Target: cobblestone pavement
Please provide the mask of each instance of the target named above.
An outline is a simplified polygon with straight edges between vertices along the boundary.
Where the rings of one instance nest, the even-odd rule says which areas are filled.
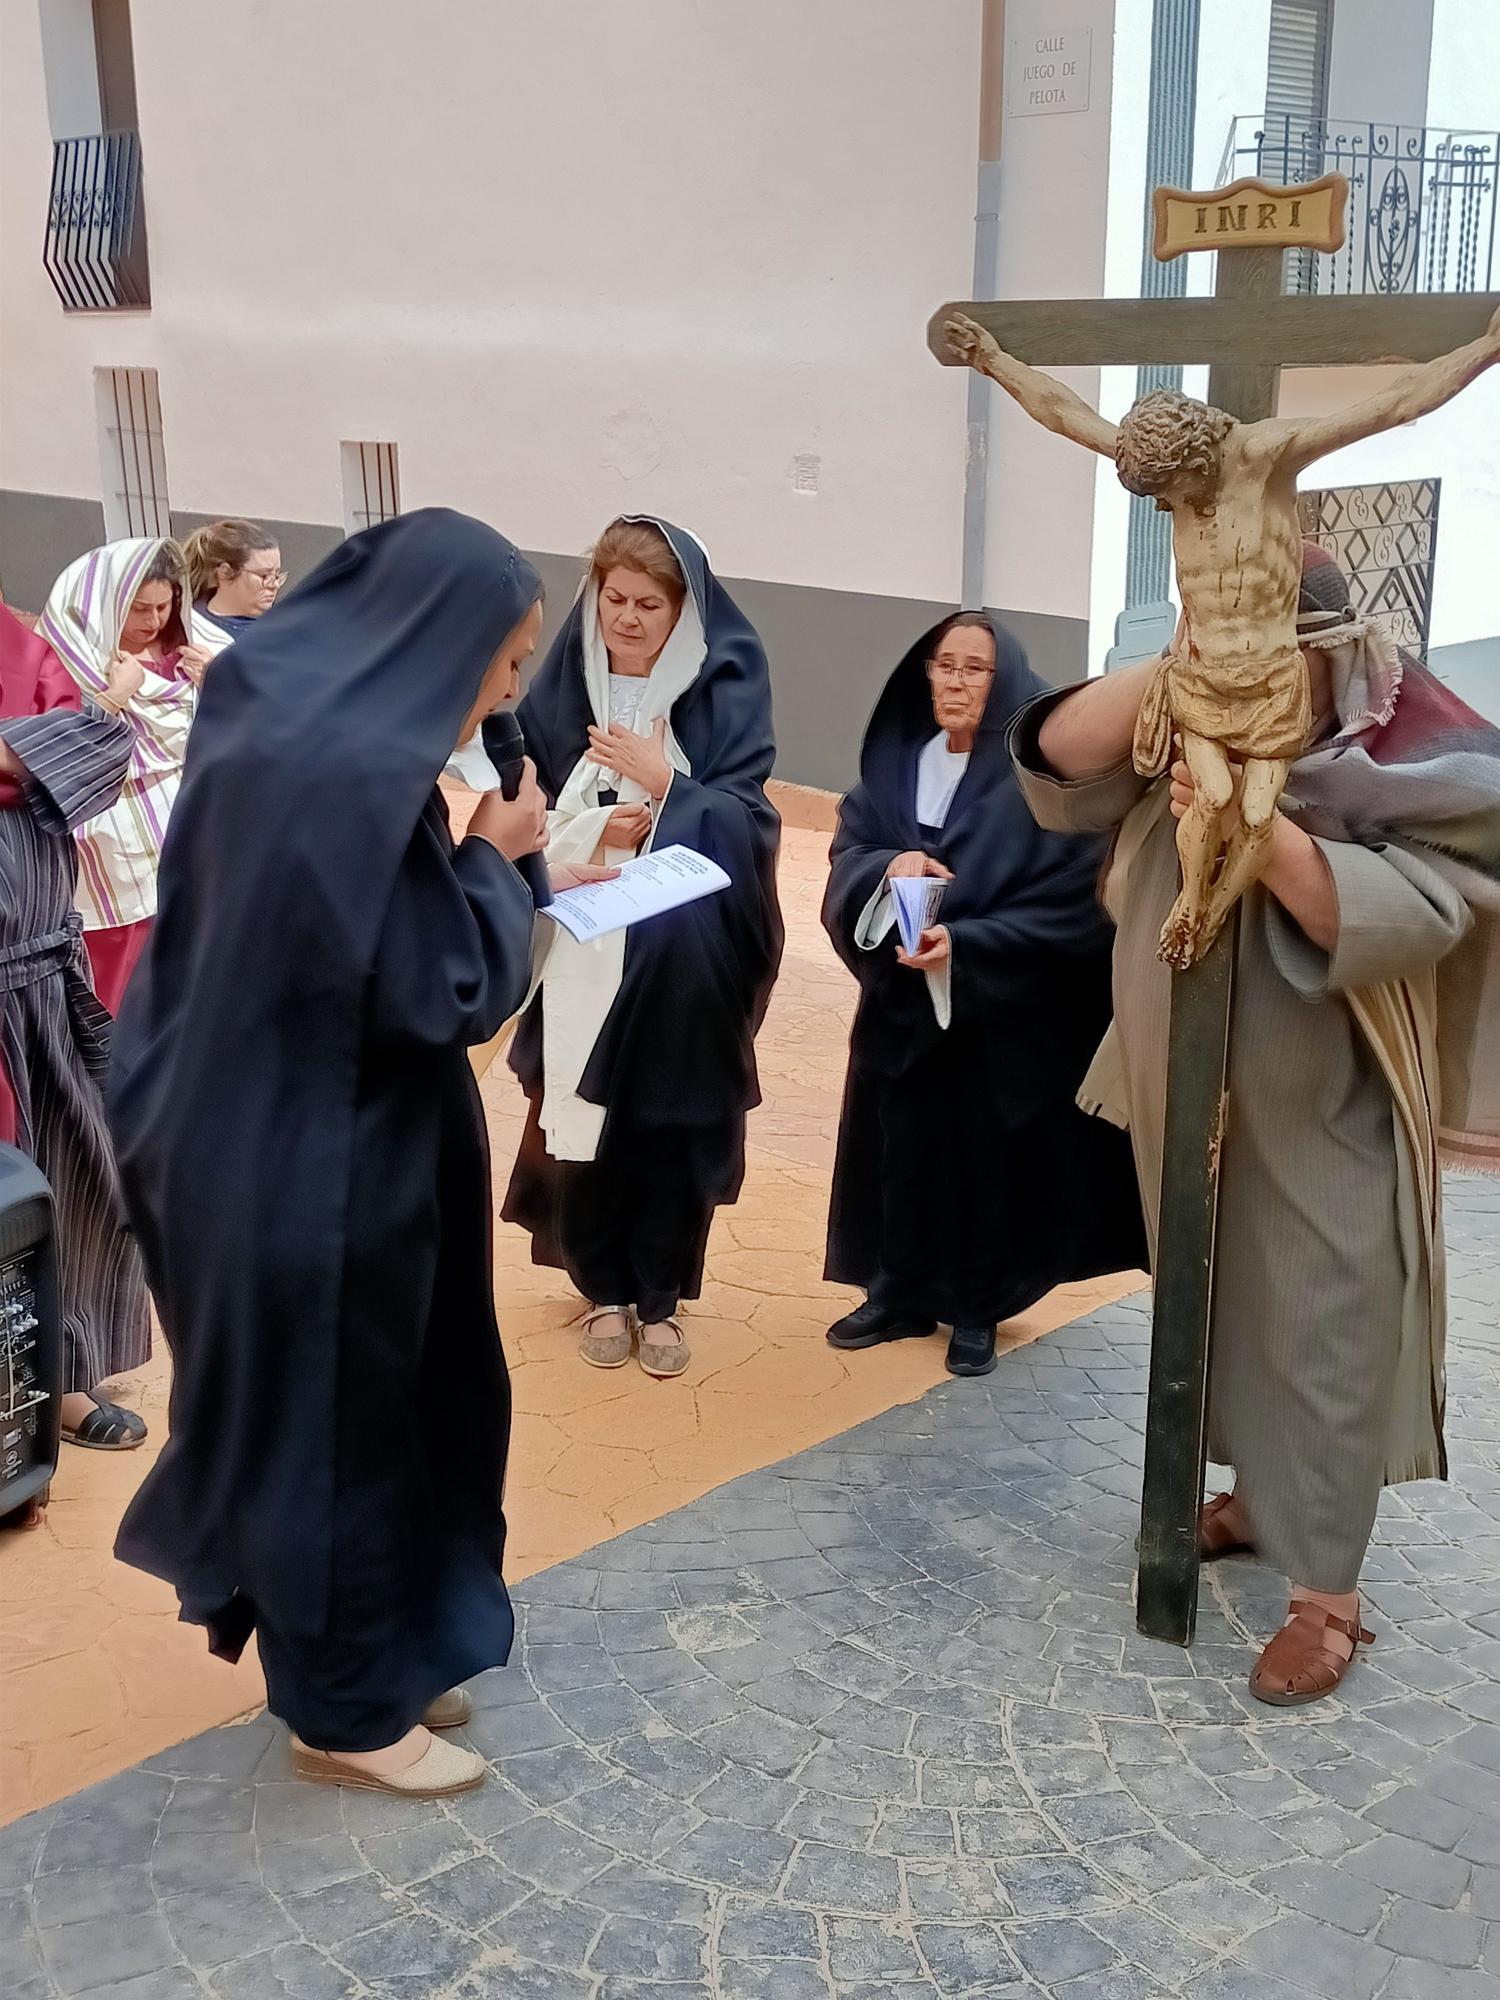
[[[576,1358],[578,1300],[560,1273],[533,1268],[524,1232],[496,1223],[496,1291],[515,1404],[508,1487],[507,1572],[522,1579],[696,1499],[706,1491],[828,1439],[943,1380],[944,1338],[842,1356],[825,1344],[823,1329],[859,1295],[822,1282],[828,1191],[854,987],[818,924],[829,834],[792,826],[786,830],[780,876],[789,948],[758,1050],[766,1103],[751,1116],[745,1187],[736,1206],[720,1211],[710,1236],[704,1292],[687,1317],[694,1358],[685,1377],[663,1386],[634,1368],[598,1372]],[[143,1451],[126,1454],[65,1450],[45,1528],[32,1534],[0,1533],[0,1824],[123,1770],[182,1738],[249,1712],[265,1697],[253,1650],[230,1672],[180,1620],[171,1588],[113,1560],[112,1547],[119,1519],[166,1435],[170,1372],[161,1349],[148,1370],[110,1392],[143,1411],[153,1433]],[[1004,1326],[1002,1341],[1018,1346],[1133,1288],[1125,1276],[1062,1288]],[[483,1083],[499,1202],[519,1140],[523,1105],[518,1087],[501,1060]]]
[[[0,1985],[11,2000],[91,1994],[129,2000],[923,2000],[932,1997],[1237,2000],[1496,2000],[1500,1965],[1500,1186],[1467,1180],[1450,1190],[1454,1335],[1449,1426],[1455,1481],[1388,1495],[1366,1579],[1378,1644],[1333,1699],[1303,1714],[1259,1707],[1243,1692],[1248,1665],[1285,1604],[1280,1582],[1242,1558],[1211,1571],[1193,1654],[1139,1640],[1129,1604],[1148,1321],[1141,1299],[1110,1306],[1003,1362],[989,1382],[949,1385],[765,1472],[755,1473],[527,1582],[516,1668],[482,1681],[473,1736],[500,1774],[484,1791],[444,1809],[292,1784],[280,1733],[266,1720],[220,1728],[0,1833]]]

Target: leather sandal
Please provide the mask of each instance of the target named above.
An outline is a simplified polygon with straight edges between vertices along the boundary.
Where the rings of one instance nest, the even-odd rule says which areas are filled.
[[[75,1428],[62,1427],[61,1438],[70,1444],[96,1450],[127,1451],[139,1448],[147,1437],[147,1425],[136,1413],[89,1392],[93,1406]]]
[[[591,1366],[603,1369],[621,1368],[630,1358],[634,1344],[635,1322],[631,1308],[620,1305],[600,1305],[592,1307],[584,1316],[579,1344],[579,1356]],[[616,1317],[624,1321],[623,1330],[609,1333],[597,1333],[593,1330],[599,1321]]]
[[[640,1324],[638,1354],[642,1370],[656,1379],[670,1379],[684,1372],[691,1359],[690,1349],[680,1324],[674,1317],[650,1325]],[[675,1334],[675,1339],[659,1340],[650,1337],[656,1327],[671,1329]]]
[[[1205,1561],[1213,1561],[1239,1552],[1255,1552],[1255,1542],[1237,1536],[1223,1517],[1235,1498],[1233,1491],[1214,1495],[1201,1509],[1199,1525],[1199,1542],[1200,1558]]]
[[[1340,1684],[1357,1656],[1359,1646],[1374,1644],[1374,1634],[1364,1628],[1358,1618],[1345,1621],[1314,1602],[1294,1599],[1290,1604],[1288,1622],[1268,1643],[1250,1677],[1249,1690],[1259,1701],[1276,1706],[1302,1706],[1331,1694]],[[1337,1630],[1353,1643],[1348,1659],[1321,1643],[1324,1632]]]

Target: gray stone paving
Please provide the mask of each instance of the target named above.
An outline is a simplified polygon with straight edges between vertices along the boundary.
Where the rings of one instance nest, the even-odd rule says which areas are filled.
[[[1211,1571],[1193,1654],[1139,1640],[1129,1604],[1148,1321],[1141,1299],[1110,1308],[1006,1360],[989,1382],[956,1384],[528,1582],[515,1668],[481,1682],[474,1738],[499,1774],[486,1790],[444,1809],[291,1783],[281,1733],[266,1720],[214,1731],[0,1834],[0,1990],[11,2000],[356,2000],[1037,2000],[1295,2000],[1498,2000],[1500,1980],[1500,1185],[1469,1180],[1451,1185],[1453,1482],[1388,1494],[1366,1579],[1378,1644],[1332,1700],[1302,1714],[1259,1707],[1243,1690],[1248,1666],[1285,1606],[1281,1582],[1242,1559]]]

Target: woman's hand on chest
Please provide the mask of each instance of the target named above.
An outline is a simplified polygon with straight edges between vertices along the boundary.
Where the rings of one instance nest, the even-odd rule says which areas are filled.
[[[671,782],[672,772],[665,750],[666,720],[658,717],[648,738],[639,736],[621,724],[613,723],[606,728],[591,724],[585,756],[590,762],[639,784],[649,797],[658,801],[664,798]]]

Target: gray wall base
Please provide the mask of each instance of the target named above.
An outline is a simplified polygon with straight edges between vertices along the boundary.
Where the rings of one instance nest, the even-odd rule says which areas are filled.
[[[777,777],[789,782],[841,792],[855,780],[861,734],[875,699],[894,666],[921,634],[954,608],[951,604],[725,577],[726,586],[759,631],[770,657],[778,744]],[[0,577],[9,600],[22,610],[39,611],[62,568],[103,539],[103,512],[98,502],[0,491]],[[1057,686],[1083,677],[1087,670],[1087,621],[998,608],[997,615],[1020,642],[1038,673]],[[277,540],[293,584],[344,538],[342,529],[324,524],[281,521],[261,516],[260,523]],[[571,609],[583,568],[583,557],[528,552],[542,577],[547,594],[547,619],[538,659]],[[174,528],[181,537],[219,516],[174,512]]]
[[[41,611],[57,577],[73,561],[101,544],[105,535],[102,503],[65,496],[43,495],[0,489],[0,589],[9,605],[33,614]]]

